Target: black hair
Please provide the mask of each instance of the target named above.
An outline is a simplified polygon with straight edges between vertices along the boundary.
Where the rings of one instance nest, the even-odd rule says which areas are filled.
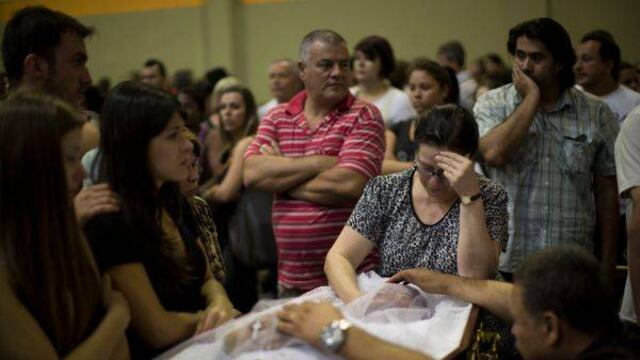
[[[610,329],[618,323],[617,306],[614,295],[612,285],[608,280],[597,259],[584,249],[574,246],[557,246],[547,248],[528,257],[520,266],[514,276],[515,284],[521,286],[524,306],[527,311],[535,317],[540,317],[544,312],[549,311],[568,323],[572,328],[590,335],[596,334],[605,329]]]
[[[84,25],[75,19],[61,12],[55,11],[42,6],[30,6],[17,11],[5,26],[2,41],[2,55],[5,68],[11,85],[15,86],[22,78],[24,74],[24,60],[30,53],[43,57],[49,64],[52,69],[55,62],[55,48],[61,43],[62,35],[66,33],[76,34],[84,39],[94,33],[94,29]]]
[[[366,58],[372,61],[379,58],[381,64],[379,76],[384,79],[388,78],[395,68],[395,61],[393,49],[390,44],[384,37],[373,35],[365,38],[356,44],[355,51],[360,51],[364,54]]]
[[[434,106],[430,111],[420,117],[417,124],[414,137],[416,148],[423,144],[449,149],[463,155],[469,155],[473,157],[477,153],[479,134],[477,124],[472,114],[467,110],[458,105],[452,104]]]
[[[460,67],[464,67],[466,59],[465,49],[460,41],[454,40],[455,41],[450,41],[443,44],[438,48],[437,55],[443,55],[449,62],[454,62],[460,66]]]
[[[501,57],[496,53],[489,53],[485,55],[485,57],[488,61],[492,62],[497,65],[501,66],[505,66],[505,65]]]
[[[157,66],[159,70],[160,74],[163,78],[166,78],[166,68],[164,64],[160,60],[153,58],[148,60],[144,63],[144,67],[150,67]]]
[[[576,61],[576,57],[569,34],[559,23],[552,19],[548,18],[538,18],[521,23],[510,30],[507,45],[508,53],[515,56],[517,41],[520,37],[524,36],[530,39],[540,41],[552,55],[554,61],[562,65],[562,69],[559,74],[560,90],[563,91],[572,87],[575,83],[575,78],[573,70],[573,66]]]
[[[580,43],[584,43],[588,41],[596,41],[600,44],[599,53],[600,58],[604,61],[611,61],[612,63],[611,75],[614,80],[618,80],[621,62],[621,51],[613,36],[608,32],[604,30],[598,30],[587,33],[583,36]]]
[[[160,277],[156,284],[163,284],[164,288],[155,290],[170,293],[176,288],[192,279],[192,273],[189,264],[197,263],[195,259],[199,252],[190,241],[185,241],[187,254],[191,261],[186,262],[175,257],[173,246],[167,241],[162,241],[164,237],[160,222],[162,209],[165,209],[179,230],[183,230],[185,223],[194,230],[192,215],[189,211],[183,211],[186,207],[177,182],[166,181],[158,190],[154,180],[148,158],[148,150],[152,139],[164,130],[174,114],[181,114],[177,99],[169,93],[140,82],[126,81],[116,86],[106,98],[100,122],[100,137],[98,182],[107,182],[113,191],[120,196],[122,213],[125,222],[130,225],[137,243],[131,245],[142,250],[150,266],[158,270],[150,273]],[[180,231],[183,237],[188,235]]]

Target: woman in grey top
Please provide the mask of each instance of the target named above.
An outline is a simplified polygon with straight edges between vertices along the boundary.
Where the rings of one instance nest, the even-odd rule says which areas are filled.
[[[333,289],[343,301],[348,302],[361,295],[355,279],[355,270],[364,258],[376,245],[380,253],[379,273],[383,276],[390,276],[403,269],[424,267],[440,272],[475,278],[489,278],[496,274],[498,258],[508,239],[508,198],[505,190],[474,172],[472,159],[478,147],[478,130],[473,115],[457,105],[437,106],[421,118],[414,133],[417,147],[414,168],[398,173],[379,177],[370,181],[346,225],[326,257],[325,272]]]

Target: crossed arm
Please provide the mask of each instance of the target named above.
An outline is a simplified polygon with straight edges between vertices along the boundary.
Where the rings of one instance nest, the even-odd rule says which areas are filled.
[[[365,177],[350,169],[336,166],[336,157],[318,155],[295,158],[282,157],[276,142],[272,142],[271,146],[261,148],[262,154],[249,156],[245,161],[244,172],[244,184],[248,187],[253,187],[266,191],[278,193],[286,192],[292,197],[297,199],[325,205],[348,201],[355,201],[360,195],[367,181]]]
[[[242,187],[242,175],[244,160],[243,155],[253,138],[254,137],[245,137],[236,144],[232,151],[228,171],[220,183],[213,185],[203,193],[203,197],[208,200],[218,203],[227,203],[239,197]]]

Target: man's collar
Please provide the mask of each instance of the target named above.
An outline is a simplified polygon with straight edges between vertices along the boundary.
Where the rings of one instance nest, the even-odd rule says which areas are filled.
[[[290,115],[297,115],[304,110],[304,106],[308,96],[307,90],[303,90],[291,99],[288,104],[285,111]],[[355,101],[355,97],[350,93],[352,92],[348,91],[346,97],[337,105],[335,109],[331,110],[329,113],[336,111],[343,112],[347,110],[352,106]]]
[[[547,112],[555,112],[563,109],[566,107],[572,107],[574,104],[573,100],[573,96],[571,93],[573,87],[570,87],[562,92],[561,96],[555,104],[550,108],[544,110]],[[523,100],[523,97],[519,94],[514,85],[511,85],[514,93],[514,103],[517,107]]]

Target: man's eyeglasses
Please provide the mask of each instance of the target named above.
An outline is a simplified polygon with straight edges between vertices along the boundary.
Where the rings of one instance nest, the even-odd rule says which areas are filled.
[[[444,171],[445,170],[430,166],[419,166],[417,162],[415,160],[414,162],[414,167],[416,171],[429,177],[437,177],[445,181],[447,180],[444,174]]]

